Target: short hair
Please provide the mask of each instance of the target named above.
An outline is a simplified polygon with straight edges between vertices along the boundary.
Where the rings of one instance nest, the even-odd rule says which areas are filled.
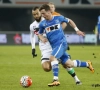
[[[52,2],[46,3],[49,5],[54,5],[54,6],[56,5]]]
[[[32,10],[34,10],[34,11],[40,8],[37,6],[35,7],[33,7]]]
[[[45,11],[51,10],[50,9],[50,8],[48,4],[43,4],[40,8],[39,10],[42,11],[40,10],[45,9]]]

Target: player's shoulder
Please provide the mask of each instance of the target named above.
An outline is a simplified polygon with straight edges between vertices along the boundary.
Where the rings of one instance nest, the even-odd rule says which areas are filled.
[[[55,16],[53,17],[58,19],[61,18],[65,17],[61,15],[59,16]]]
[[[38,23],[35,21],[31,23],[30,26],[31,27],[36,25]]]
[[[41,21],[39,25],[43,25],[47,22],[46,21],[45,19]]]
[[[38,22],[36,20],[30,24],[30,28],[38,25]]]
[[[37,22],[35,21],[31,23],[29,27],[32,32],[33,30],[33,26],[34,28],[37,24]]]
[[[44,20],[46,19],[43,17],[42,16],[40,23],[38,24],[44,23],[42,22],[46,22]]]
[[[61,14],[57,12],[53,12],[52,15],[55,16],[60,16]]]

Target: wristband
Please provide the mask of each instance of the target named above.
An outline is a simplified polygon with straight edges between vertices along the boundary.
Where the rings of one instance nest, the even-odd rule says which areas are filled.
[[[79,31],[79,30],[76,26],[74,29],[75,31]]]

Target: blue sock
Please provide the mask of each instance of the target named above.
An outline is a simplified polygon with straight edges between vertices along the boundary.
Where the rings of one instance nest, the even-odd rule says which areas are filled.
[[[58,74],[59,70],[58,61],[52,61],[51,64],[54,77],[54,79],[59,79],[58,78]],[[56,77],[57,78],[55,78],[55,77]]]
[[[78,67],[87,67],[87,62],[83,62],[79,60],[76,60],[77,66]]]
[[[52,66],[53,74],[54,76],[58,76],[58,64],[56,64]]]

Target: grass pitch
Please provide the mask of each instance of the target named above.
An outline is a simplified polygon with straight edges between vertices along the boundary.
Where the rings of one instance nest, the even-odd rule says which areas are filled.
[[[34,58],[32,58],[31,51],[31,46],[0,46],[0,90],[95,90],[93,89],[98,90],[100,89],[100,46],[70,46],[71,50],[67,52],[69,52],[70,55],[71,53],[72,59],[77,59],[85,61],[90,60],[91,60],[95,69],[95,73],[94,74],[89,71],[89,69],[85,68],[74,68],[77,75],[81,81],[82,83],[83,84],[79,86],[75,85],[74,79],[68,74],[66,70],[62,68],[62,67],[60,64],[59,78],[61,85],[56,87],[49,87],[46,85],[52,81],[52,72],[44,72],[41,66],[41,60],[40,62],[41,55],[38,46],[35,48],[37,48],[36,51],[38,55],[38,57]],[[20,78],[24,75],[28,75],[32,78],[33,84],[28,88],[24,88],[20,86]]]

